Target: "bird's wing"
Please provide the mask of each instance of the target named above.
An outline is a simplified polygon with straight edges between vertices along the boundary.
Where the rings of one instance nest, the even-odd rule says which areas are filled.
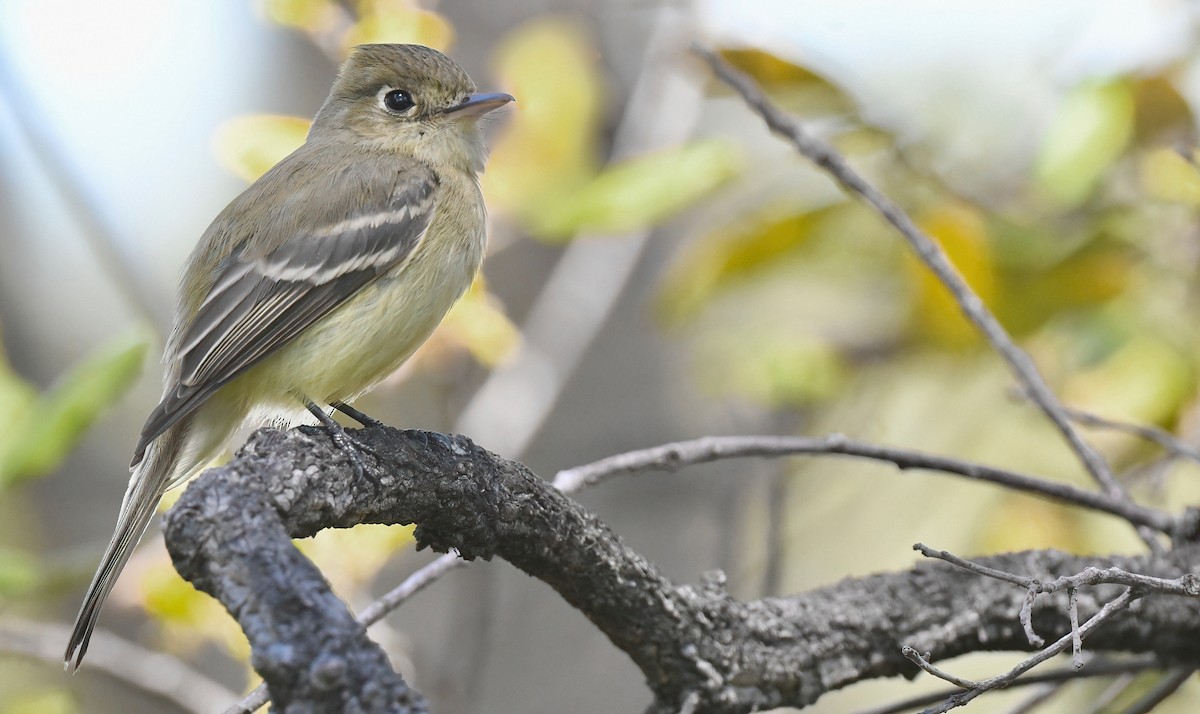
[[[178,421],[195,410],[219,388],[283,346],[364,287],[408,258],[422,239],[434,209],[435,174],[426,169],[406,171],[385,201],[359,207],[353,215],[308,228],[288,238],[267,254],[256,257],[246,256],[237,249],[223,262],[215,281],[177,343],[178,377],[146,421],[135,452],[134,464],[140,461],[149,443]]]

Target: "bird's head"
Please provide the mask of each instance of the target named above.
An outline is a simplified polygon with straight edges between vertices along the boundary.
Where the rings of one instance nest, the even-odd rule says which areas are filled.
[[[356,47],[340,69],[330,94],[314,121],[309,141],[352,134],[355,140],[364,141],[378,148],[414,156],[435,165],[448,163],[477,172],[482,169],[486,152],[477,124],[480,118],[513,100],[511,95],[500,93],[477,93],[475,84],[459,65],[441,52],[421,45],[389,44],[371,44]]]

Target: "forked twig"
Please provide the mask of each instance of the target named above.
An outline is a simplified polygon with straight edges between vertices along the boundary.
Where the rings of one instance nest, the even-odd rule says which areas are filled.
[[[854,170],[844,158],[827,144],[808,134],[797,120],[775,106],[750,77],[735,68],[710,49],[694,43],[693,52],[707,63],[719,79],[734,89],[775,134],[789,141],[796,150],[827,173],[848,192],[859,197],[899,231],[915,252],[918,258],[949,291],[962,313],[981,333],[1006,364],[1015,378],[1063,437],[1091,476],[1110,497],[1129,500],[1128,495],[1103,458],[1076,430],[1064,408],[1047,384],[1028,354],[1019,347],[962,276],[936,242],[922,231],[904,210]],[[1153,551],[1160,552],[1161,546],[1150,532],[1139,528],[1139,533]]]

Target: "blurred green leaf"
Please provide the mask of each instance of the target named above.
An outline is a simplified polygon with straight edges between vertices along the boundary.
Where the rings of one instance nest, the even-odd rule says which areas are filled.
[[[44,567],[33,555],[22,551],[0,547],[0,598],[18,598],[37,591],[44,583],[43,571]]]
[[[37,399],[37,390],[13,371],[10,366],[5,355],[2,342],[0,342],[0,435],[9,433],[15,424],[29,412],[29,406]],[[5,442],[5,437],[0,436],[0,446]]]
[[[228,120],[218,128],[214,141],[218,161],[223,166],[247,182],[252,182],[304,143],[312,121],[296,117],[273,115],[245,115]]]
[[[56,468],[102,411],[128,389],[140,372],[148,342],[142,335],[128,335],[117,339],[102,347],[59,379],[58,383],[36,398],[0,438],[0,491],[21,480],[45,474]]]
[[[609,166],[592,181],[562,200],[543,203],[533,220],[535,233],[544,238],[565,238],[584,231],[620,233],[657,224],[699,200],[736,175],[740,167],[739,153],[731,144],[717,140],[706,140],[635,158]]]
[[[1090,196],[1100,179],[1126,148],[1133,133],[1135,107],[1133,93],[1128,83],[1123,81],[1113,81],[1106,83],[1090,83],[1078,87],[1065,98],[1045,136],[1036,169],[1036,182],[1041,191],[1058,204],[1069,207],[1078,205]]]
[[[81,710],[69,692],[59,689],[40,689],[36,691],[17,695],[0,706],[0,714],[74,714]]]
[[[725,396],[740,395],[772,408],[789,407],[827,398],[836,393],[847,377],[847,371],[835,347],[825,342],[792,332],[765,332],[752,326],[742,329],[735,329],[723,334],[709,334],[700,338],[704,344],[699,348],[707,358],[697,363],[698,381],[713,393]]]
[[[1063,387],[1064,399],[1072,405],[1094,413],[1119,416],[1130,421],[1162,424],[1170,420],[1184,401],[1192,397],[1195,386],[1195,377],[1190,357],[1165,340],[1149,335],[1137,335],[1127,340],[1114,352],[1093,368],[1073,374]]]

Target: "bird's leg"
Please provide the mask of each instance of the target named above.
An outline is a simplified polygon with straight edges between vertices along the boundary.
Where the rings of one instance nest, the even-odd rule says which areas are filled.
[[[370,416],[342,401],[338,400],[331,403],[331,406],[336,410],[341,412],[366,427],[381,427],[386,426],[383,422]]]
[[[363,459],[361,451],[371,452],[369,448],[356,442],[326,411],[310,400],[305,400],[305,404],[308,410],[319,420],[334,444],[345,454],[352,464],[357,479],[366,479],[379,486],[380,482]]]

